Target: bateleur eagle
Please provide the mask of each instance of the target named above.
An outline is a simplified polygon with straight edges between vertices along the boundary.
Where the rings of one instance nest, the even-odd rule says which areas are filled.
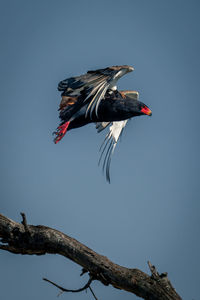
[[[58,85],[58,89],[61,93],[62,97],[59,108],[60,112],[59,116],[61,120],[60,125],[54,133],[56,136],[54,140],[56,144],[62,139],[66,132],[71,129],[80,127],[92,123],[96,123],[96,128],[98,132],[100,132],[109,126],[109,131],[100,149],[102,151],[100,156],[99,163],[104,155],[103,168],[106,173],[106,179],[110,184],[110,169],[111,157],[121,134],[129,119],[136,116],[145,115],[151,116],[152,114],[151,110],[143,103],[139,101],[139,93],[135,91],[118,91],[116,85],[118,79],[124,75],[134,70],[131,66],[124,65],[122,66],[114,66],[87,72],[86,74],[80,76],[68,78],[62,81]]]

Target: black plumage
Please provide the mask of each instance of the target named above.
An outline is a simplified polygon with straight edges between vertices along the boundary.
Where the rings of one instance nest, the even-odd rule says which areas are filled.
[[[105,122],[110,122],[126,120],[136,116],[144,115],[144,113],[140,111],[142,107],[146,106],[145,104],[128,96],[122,97],[121,93],[117,91],[112,92],[112,97],[108,92],[105,96],[101,101],[98,110],[98,114],[97,116],[93,110],[92,116],[86,115],[87,107],[88,105],[86,104],[81,107],[75,105],[68,107],[64,110],[60,112],[60,119],[62,120],[61,125],[70,120],[71,118],[71,121],[68,127],[68,130],[79,127],[84,126],[90,123]]]

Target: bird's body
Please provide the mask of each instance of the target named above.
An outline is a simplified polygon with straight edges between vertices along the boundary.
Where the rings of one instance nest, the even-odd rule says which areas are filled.
[[[58,143],[65,134],[67,130],[80,127],[90,123],[96,123],[97,132],[99,132],[109,126],[109,132],[105,139],[105,144],[100,159],[107,148],[104,160],[103,169],[106,165],[106,176],[108,181],[110,181],[109,168],[112,154],[123,129],[130,118],[141,115],[151,115],[151,110],[143,103],[138,100],[139,93],[135,91],[118,91],[116,88],[116,83],[119,78],[125,74],[132,71],[134,69],[129,66],[115,66],[94,71],[89,71],[85,75],[69,78],[60,82],[57,89],[62,92],[62,97],[59,110],[60,110],[60,115],[61,123],[57,130],[54,142]]]
[[[74,108],[72,105],[62,112],[60,113],[60,117],[63,122],[67,120],[73,119],[70,123],[68,130],[86,125],[90,123],[105,122],[109,122],[120,121],[128,119],[132,117],[137,116],[141,114],[138,110],[138,103],[142,103],[137,100],[133,99],[128,96],[122,97],[121,93],[117,91],[114,91],[111,96],[107,93],[99,105],[98,110],[98,114],[97,116],[93,110],[91,116],[87,115],[86,114],[88,104],[83,105],[74,115]]]

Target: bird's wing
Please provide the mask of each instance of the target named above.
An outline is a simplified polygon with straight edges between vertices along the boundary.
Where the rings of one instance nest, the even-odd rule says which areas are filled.
[[[110,125],[108,134],[106,136],[100,148],[101,153],[99,161],[99,165],[104,155],[103,167],[103,171],[104,171],[106,167],[106,178],[110,183],[110,171],[111,157],[115,149],[117,143],[128,121],[129,120],[123,120],[125,121],[105,122],[97,122],[96,124],[96,128],[98,133],[105,129],[108,125]],[[139,93],[136,91],[131,91],[126,90],[122,91],[118,91],[122,97],[122,98],[126,99],[126,96],[135,100],[139,100]]]
[[[122,121],[112,122],[110,128],[109,126],[109,131],[105,138],[105,139],[100,148],[101,153],[99,161],[99,165],[101,161],[103,156],[104,156],[103,167],[103,172],[105,169],[106,174],[106,178],[109,183],[110,183],[110,171],[111,157],[113,153],[119,139],[119,138],[121,135],[125,126],[126,126],[128,120],[126,120]],[[103,127],[102,131],[104,129]]]
[[[94,109],[97,116],[98,112],[99,102],[103,99],[105,94],[108,89],[116,89],[116,83],[118,79],[127,73],[133,71],[132,67],[125,65],[123,66],[115,66],[97,70],[93,71],[89,71],[85,74],[77,77],[73,77],[66,79],[62,81],[58,84],[58,90],[62,92],[62,95],[67,96],[74,96],[78,97],[84,95],[84,97],[80,97],[81,101],[80,106],[84,105],[88,103],[87,111],[86,112],[86,116],[89,112],[91,118]]]

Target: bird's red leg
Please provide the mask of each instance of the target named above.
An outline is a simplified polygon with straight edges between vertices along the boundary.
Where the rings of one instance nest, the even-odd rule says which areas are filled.
[[[66,122],[58,127],[56,132],[54,133],[58,136],[55,137],[54,142],[56,144],[63,138],[67,131],[68,125],[69,127],[70,122],[68,122],[70,121]]]

